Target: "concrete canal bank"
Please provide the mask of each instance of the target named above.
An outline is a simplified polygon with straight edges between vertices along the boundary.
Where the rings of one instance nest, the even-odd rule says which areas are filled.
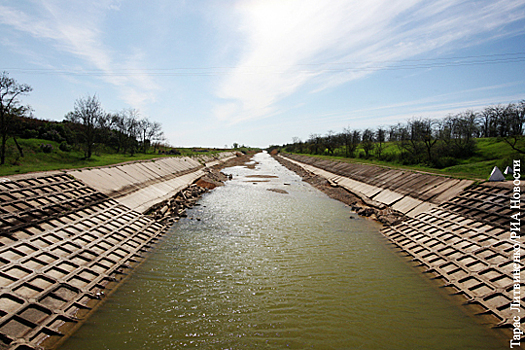
[[[492,326],[512,328],[517,314],[516,308],[525,298],[519,294],[520,282],[513,273],[516,262],[522,268],[522,262],[513,258],[524,254],[521,247],[516,251],[514,242],[510,240],[509,230],[512,211],[509,207],[513,189],[511,181],[499,183],[483,183],[475,186],[472,181],[455,179],[423,173],[398,170],[375,166],[324,160],[312,157],[296,155],[283,155],[278,157],[301,167],[305,170],[327,179],[334,186],[341,186],[358,197],[377,214],[394,211],[405,219],[401,221],[384,227],[381,231],[400,251],[425,270],[431,278],[439,279],[451,294],[458,294],[464,297],[465,302],[477,305],[481,314],[491,315]],[[515,280],[518,285],[516,296]]]
[[[99,168],[10,176],[0,180],[0,350],[53,348],[85,320],[93,310],[144,258],[144,253],[166,232],[169,221],[159,220],[159,213],[178,211],[177,199],[170,199],[177,193],[186,199],[181,191],[208,174],[207,167],[237,156],[232,153],[223,153],[220,159],[165,158],[153,161],[136,162]],[[505,183],[475,185],[469,181],[371,166],[327,161],[304,156],[288,155],[279,159],[325,179],[336,188],[343,188],[360,200],[363,212],[377,217],[395,215],[381,231],[403,254],[411,258],[432,277],[441,280],[448,292],[462,295],[466,302],[477,305],[481,313],[492,316],[492,326],[511,327],[512,320],[511,302],[515,301],[513,267],[514,244],[509,240],[509,201],[513,189]],[[151,207],[159,209],[155,217],[144,215]]]
[[[371,220],[359,219],[347,206],[328,197],[279,164],[267,154],[259,153],[250,162],[226,167],[222,172],[232,176],[232,181],[200,198],[199,205],[188,211],[188,217],[173,226],[144,262],[108,300],[60,349],[65,350],[90,349],[99,350],[188,349],[296,349],[425,349],[446,350],[469,349],[492,350],[509,348],[497,338],[501,331],[487,329],[465,314],[430,282],[415,273],[379,233],[381,225]]]
[[[235,153],[221,153],[217,158],[203,157],[198,159],[183,157],[136,162],[98,168],[17,175],[0,178],[0,349],[36,349],[53,347],[79,325],[109,292],[113,290],[132,268],[143,260],[142,256],[168,228],[144,213],[150,208],[175,195],[206,174],[206,168],[235,157]]]

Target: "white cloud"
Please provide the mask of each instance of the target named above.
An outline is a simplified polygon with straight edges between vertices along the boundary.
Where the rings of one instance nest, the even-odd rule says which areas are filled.
[[[56,49],[60,52],[72,55],[81,59],[84,63],[79,71],[80,74],[85,70],[102,77],[104,81],[111,84],[117,88],[122,99],[135,108],[143,107],[146,101],[154,100],[153,92],[159,87],[146,75],[137,74],[141,62],[144,58],[140,52],[124,55],[128,57],[124,60],[117,60],[115,48],[109,48],[104,42],[103,21],[108,11],[119,11],[121,4],[121,0],[80,1],[64,2],[59,0],[33,1],[32,9],[22,10],[0,4],[0,22],[41,41],[51,41]],[[54,70],[61,70],[68,69],[72,67],[58,67],[55,63]],[[50,68],[49,64],[42,63],[46,70]],[[24,48],[19,48],[17,52],[23,52]],[[134,72],[134,74],[126,74],[121,72]]]
[[[243,36],[240,60],[231,73],[221,83],[215,94],[225,100],[225,105],[218,105],[215,111],[217,118],[233,122],[264,117],[279,111],[279,102],[302,88],[315,92],[369,75],[385,64],[390,64],[432,51],[453,52],[455,48],[501,36],[509,35],[502,29],[506,25],[525,18],[525,4],[519,0],[507,0],[472,2],[457,0],[428,1],[420,0],[336,0],[328,1],[306,0],[249,0],[238,0],[236,8],[240,23],[238,30]]]

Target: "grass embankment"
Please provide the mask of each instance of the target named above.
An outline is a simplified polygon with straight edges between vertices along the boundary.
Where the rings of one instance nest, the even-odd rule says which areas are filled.
[[[13,139],[9,139],[7,144],[6,155],[6,161],[4,165],[0,165],[0,176],[28,173],[32,172],[102,166],[132,161],[143,160],[164,157],[175,157],[172,155],[165,155],[154,153],[136,153],[133,157],[128,154],[95,152],[90,159],[85,159],[82,151],[78,150],[64,151],[59,149],[60,144],[49,140],[33,139],[16,139],[23,150],[24,158],[20,156]],[[215,150],[210,150],[206,152],[196,152],[191,149],[176,149],[182,154],[178,156],[213,155],[221,151]],[[42,150],[41,144],[53,146],[51,152],[47,153]]]
[[[506,142],[493,138],[476,139],[477,150],[475,155],[466,159],[455,159],[458,164],[440,169],[430,167],[423,165],[404,165],[397,162],[362,158],[348,158],[337,156],[315,155],[315,157],[326,159],[330,159],[352,163],[362,163],[386,166],[398,169],[404,169],[427,172],[441,175],[464,179],[469,179],[479,181],[487,180],[494,166],[497,166],[503,172],[506,166],[512,166],[512,160],[521,158],[524,163],[524,156],[515,153]],[[388,160],[388,155],[394,155],[399,152],[399,148],[393,143],[387,143],[383,152]],[[510,180],[512,176],[507,174],[506,178]]]

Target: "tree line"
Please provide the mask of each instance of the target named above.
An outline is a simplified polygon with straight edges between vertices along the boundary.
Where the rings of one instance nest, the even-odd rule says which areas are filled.
[[[381,160],[398,162],[404,164],[424,164],[439,168],[455,165],[458,159],[467,159],[476,153],[476,138],[499,138],[507,142],[512,149],[521,154],[525,154],[524,124],[525,120],[525,99],[518,103],[511,103],[507,105],[497,105],[489,106],[478,112],[469,110],[439,119],[425,118],[421,117],[410,119],[404,123],[360,130],[348,127],[337,133],[329,130],[325,135],[311,134],[308,139],[303,141],[297,137],[293,138],[292,143],[281,146],[284,151],[311,154],[321,154],[341,156],[349,158],[373,158]],[[387,142],[390,143],[387,153]]]
[[[96,145],[101,144],[111,147],[118,153],[128,153],[132,156],[139,151],[146,153],[151,145],[155,142],[164,141],[164,135],[160,123],[150,121],[146,118],[140,118],[140,114],[138,110],[134,109],[125,109],[119,112],[113,113],[108,113],[104,111],[96,95],[76,99],[74,110],[65,115],[65,122],[68,124],[76,124],[80,130],[77,134],[77,141],[83,145],[85,157],[90,158]]]
[[[78,98],[74,104],[74,109],[65,115],[63,122],[47,122],[33,118],[31,107],[22,105],[20,98],[33,90],[28,84],[19,84],[4,71],[0,75],[0,134],[1,138],[0,151],[0,164],[5,164],[7,140],[12,137],[21,157],[23,157],[23,151],[16,138],[40,138],[59,142],[61,150],[68,151],[74,148],[81,149],[86,159],[90,159],[95,149],[102,148],[118,153],[128,153],[132,156],[138,152],[146,153],[152,145],[157,145],[165,141],[164,134],[160,123],[151,121],[146,118],[141,118],[138,109],[125,109],[118,112],[110,113],[105,111],[96,95]]]

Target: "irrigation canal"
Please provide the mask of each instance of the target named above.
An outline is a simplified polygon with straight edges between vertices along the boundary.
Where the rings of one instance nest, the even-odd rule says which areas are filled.
[[[377,223],[359,218],[345,206],[308,185],[265,153],[254,156],[255,167],[232,167],[223,171],[233,175],[233,180],[204,196],[186,218],[173,226],[146,261],[60,349],[124,350],[139,349],[394,349],[502,349],[507,347],[491,330],[466,314],[404,261],[384,242]]]

